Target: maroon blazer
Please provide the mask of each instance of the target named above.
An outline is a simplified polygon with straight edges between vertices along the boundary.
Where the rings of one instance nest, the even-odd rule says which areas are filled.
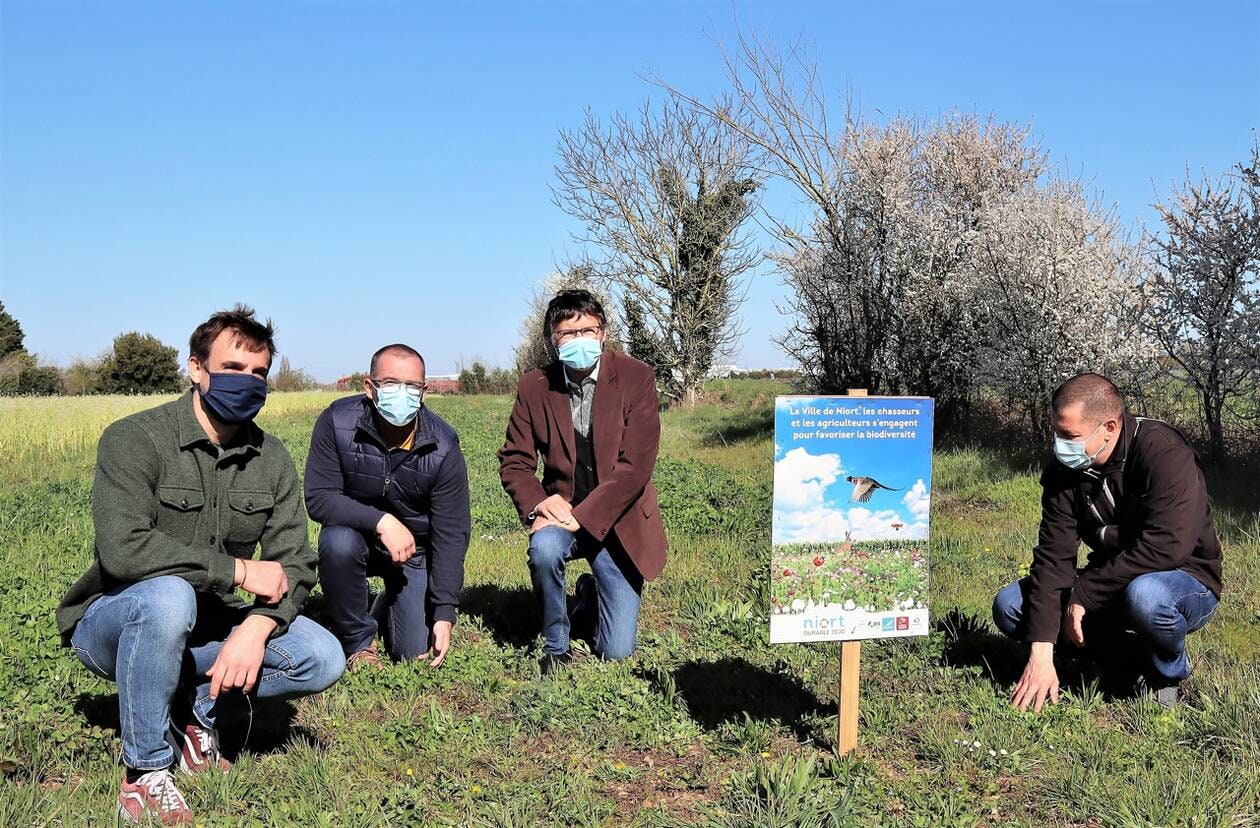
[[[623,354],[607,351],[601,356],[592,416],[592,430],[598,485],[572,512],[584,530],[602,542],[614,534],[646,581],[654,579],[664,568],[668,544],[651,478],[659,447],[660,424],[654,374],[649,366]],[[569,396],[562,363],[558,362],[529,372],[520,379],[504,445],[499,453],[501,481],[525,525],[529,525],[528,515],[551,493],[572,501],[576,450]],[[543,460],[542,481],[537,478],[538,454]]]

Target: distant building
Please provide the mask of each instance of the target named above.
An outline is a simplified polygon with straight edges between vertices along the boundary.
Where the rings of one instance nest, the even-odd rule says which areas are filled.
[[[428,393],[439,394],[459,394],[461,391],[458,377],[444,376],[427,377]]]

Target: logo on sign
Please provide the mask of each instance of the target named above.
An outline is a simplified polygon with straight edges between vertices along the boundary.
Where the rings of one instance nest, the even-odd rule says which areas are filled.
[[[896,618],[896,631],[904,631],[909,629],[909,616],[900,616]]]
[[[882,631],[889,632],[894,630],[894,619],[891,617],[886,617],[882,619]]]

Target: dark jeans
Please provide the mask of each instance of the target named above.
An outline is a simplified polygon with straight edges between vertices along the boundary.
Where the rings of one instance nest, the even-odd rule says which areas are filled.
[[[1132,580],[1121,595],[1111,605],[1085,615],[1085,638],[1087,646],[1093,638],[1110,630],[1133,629],[1147,646],[1149,653],[1148,676],[1162,684],[1177,684],[1190,675],[1191,669],[1185,646],[1186,635],[1204,626],[1214,614],[1218,601],[1211,591],[1192,576],[1178,570],[1146,573]],[[1029,578],[1024,578],[1002,589],[995,598],[993,605],[993,620],[1004,634],[1022,640],[1025,636],[1024,613],[1029,587]]]
[[[569,650],[571,629],[592,630],[593,650],[603,658],[617,660],[627,658],[634,650],[643,579],[624,551],[615,545],[600,548],[591,538],[591,548],[583,549],[577,534],[556,526],[548,526],[531,535],[528,553],[529,566],[534,591],[540,602],[545,653],[562,654]],[[595,580],[596,606],[589,606],[576,602],[571,616],[567,606],[565,573],[567,562],[579,556],[588,557]]]
[[[424,556],[420,551],[402,566],[394,564],[389,554],[375,537],[369,538],[357,530],[345,526],[329,525],[321,530],[318,541],[319,579],[327,601],[325,615],[333,632],[340,641],[347,656],[369,648],[381,626],[387,653],[396,660],[415,659],[429,651],[433,611],[427,605],[427,573]],[[386,589],[369,608],[368,576],[381,576]]]
[[[220,728],[252,710],[252,698],[294,698],[321,692],[341,678],[346,661],[331,633],[304,616],[296,616],[285,633],[268,640],[256,685],[249,697],[238,691],[221,692],[217,701],[211,699],[205,674],[217,658],[225,640],[247,615],[247,609],[228,607],[195,593],[190,583],[176,576],[162,576],[111,589],[92,603],[72,634],[72,645],[79,659],[94,673],[117,683],[124,765],[135,770],[151,770],[171,766],[176,756],[166,737],[172,700],[191,663],[194,713],[203,726]]]

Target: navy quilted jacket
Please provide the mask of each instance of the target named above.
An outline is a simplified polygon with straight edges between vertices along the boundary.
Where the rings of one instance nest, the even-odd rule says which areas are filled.
[[[429,569],[428,589],[435,620],[454,621],[463,581],[463,564],[470,537],[471,523],[467,470],[455,430],[427,407],[422,407],[414,445],[410,451],[388,451],[376,427],[371,403],[364,394],[337,399],[315,422],[304,482],[306,505],[311,518],[322,525],[351,526],[375,540],[375,527],[386,511],[399,519],[415,534],[417,550]]]

